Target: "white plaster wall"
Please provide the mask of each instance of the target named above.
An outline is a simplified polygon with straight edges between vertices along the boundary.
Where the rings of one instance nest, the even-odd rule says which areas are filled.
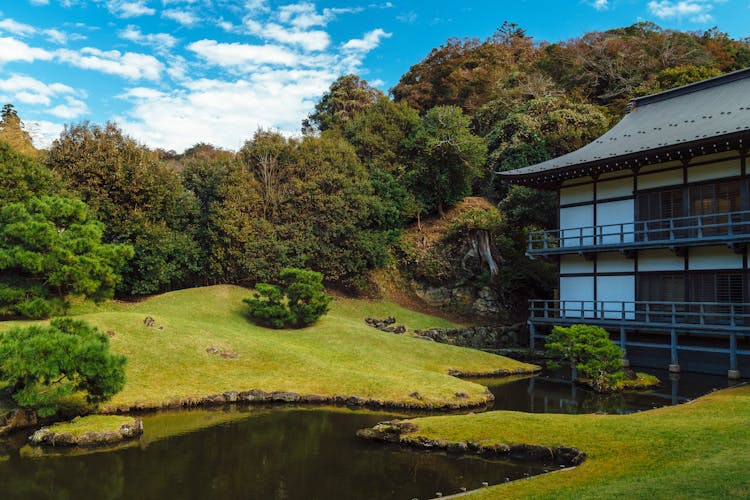
[[[630,178],[617,179],[606,181],[599,181],[597,184],[597,191],[596,195],[598,200],[605,200],[610,198],[614,198],[633,195],[634,180],[631,176]]]
[[[597,269],[599,273],[626,272],[634,272],[635,264],[634,259],[629,259],[618,253],[604,253],[597,256]]]
[[[561,246],[566,247],[586,245],[593,245],[593,224],[594,218],[593,205],[583,205],[579,206],[560,209]],[[585,228],[580,231],[579,228]]]
[[[741,174],[741,169],[740,158],[726,160],[705,165],[694,166],[688,168],[688,182],[694,182],[706,180],[738,176]]]
[[[560,255],[560,274],[575,274],[586,273],[593,274],[594,270],[593,261],[588,261],[578,255]]]
[[[690,270],[736,269],[742,269],[743,265],[743,260],[742,255],[736,254],[730,249],[724,246],[716,246],[714,247],[698,247],[690,249],[688,263]]]
[[[587,277],[561,277],[560,283],[561,316],[565,317],[580,318],[589,318],[593,317],[594,300],[594,276]],[[585,309],[582,316],[581,312],[581,308]]]
[[[639,174],[637,182],[639,190],[683,184],[683,173],[682,169],[676,169],[674,170],[644,174]]]
[[[623,242],[630,242],[634,241],[634,200],[631,199],[597,204],[596,210],[597,230],[597,244],[613,244]]]
[[[635,283],[635,277],[632,275],[628,276],[601,276],[597,277],[597,298],[600,316],[609,319],[622,319],[624,314],[624,319],[634,319]]]
[[[564,187],[560,189],[560,202],[562,205],[576,203],[593,201],[593,183],[583,185],[568,187]]]
[[[668,249],[659,249],[657,250],[648,250],[640,251],[638,255],[638,269],[640,272],[651,271],[680,271],[684,270],[684,258],[676,255]]]

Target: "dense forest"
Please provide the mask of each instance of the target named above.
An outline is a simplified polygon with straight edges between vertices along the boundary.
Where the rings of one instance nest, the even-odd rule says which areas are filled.
[[[344,75],[333,83],[302,124],[303,136],[293,139],[268,130],[257,130],[236,153],[200,143],[181,153],[150,149],[124,134],[116,124],[69,124],[47,151],[36,150],[14,106],[3,107],[0,129],[0,317],[44,317],[64,308],[68,295],[136,297],[190,286],[219,283],[249,285],[273,280],[285,266],[321,271],[328,286],[352,292],[367,290],[371,270],[394,263],[404,273],[430,279],[428,263],[436,269],[452,266],[446,276],[436,272],[433,280],[458,280],[492,288],[512,314],[525,308],[526,297],[548,295],[555,275],[545,264],[524,258],[526,231],[554,224],[554,200],[549,193],[499,184],[493,172],[532,164],[577,149],[600,135],[624,114],[627,100],[750,66],[750,40],[734,40],[716,29],[700,33],[664,30],[649,22],[592,34],[558,43],[536,42],[517,25],[506,23],[487,39],[450,39],[408,70],[388,96],[356,75]],[[463,251],[457,265],[449,256],[415,259],[412,247],[401,237],[405,227],[443,216],[449,208],[470,195],[483,197],[498,208],[469,211],[450,227],[446,239],[485,234],[480,247]]]

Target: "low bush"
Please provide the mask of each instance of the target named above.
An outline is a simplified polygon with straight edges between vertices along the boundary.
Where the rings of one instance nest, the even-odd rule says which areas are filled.
[[[109,353],[109,337],[82,321],[65,318],[52,319],[49,326],[33,326],[26,328],[16,328],[0,335],[0,383],[19,406],[36,409],[40,416],[49,416],[57,411],[63,398],[81,392],[89,403],[94,404],[107,401],[124,387],[126,357]]]
[[[322,274],[314,271],[295,268],[284,268],[279,275],[280,285],[262,283],[258,284],[253,298],[243,299],[249,305],[248,316],[256,324],[273,328],[300,328],[314,323],[328,311],[332,297],[323,291]]]

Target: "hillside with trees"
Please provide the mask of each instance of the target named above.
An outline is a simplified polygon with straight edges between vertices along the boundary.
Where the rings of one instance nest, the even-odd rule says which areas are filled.
[[[198,285],[229,283],[249,286],[274,280],[285,267],[302,268],[320,272],[327,287],[356,293],[369,290],[371,270],[394,265],[410,285],[490,291],[502,308],[490,316],[496,319],[522,316],[527,297],[551,294],[551,269],[524,257],[527,230],[554,225],[554,201],[549,193],[499,184],[493,172],[526,166],[579,148],[599,136],[622,116],[629,99],[750,66],[750,40],[735,40],[715,29],[702,32],[667,31],[649,23],[586,34],[579,38],[553,43],[531,39],[521,27],[506,22],[488,39],[450,39],[411,67],[387,95],[356,75],[344,75],[334,82],[302,124],[303,136],[290,138],[268,130],[256,130],[236,153],[200,143],[180,154],[150,149],[129,137],[115,124],[70,124],[47,151],[37,151],[14,106],[5,105],[0,123],[0,196],[3,202],[3,225],[36,219],[52,228],[75,223],[88,251],[107,258],[92,271],[98,284],[75,285],[83,276],[72,277],[56,291],[31,291],[33,279],[56,270],[42,266],[21,274],[19,256],[1,261],[0,283],[5,316],[22,315],[13,304],[37,297],[64,300],[71,292],[102,296],[136,297]],[[467,196],[485,198],[468,215],[461,210],[434,247],[454,253],[426,258],[411,243],[427,221],[439,221]],[[50,240],[50,248],[65,248],[69,243]],[[434,272],[420,263],[441,264]],[[403,239],[406,227],[413,236]]]

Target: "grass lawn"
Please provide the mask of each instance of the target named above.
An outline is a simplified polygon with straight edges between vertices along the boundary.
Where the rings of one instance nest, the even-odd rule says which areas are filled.
[[[134,423],[132,417],[113,415],[91,415],[83,417],[77,418],[69,422],[57,423],[48,427],[51,432],[71,434],[77,437],[90,432],[98,432],[117,431],[122,425]]]
[[[411,440],[420,437],[446,440],[452,442],[471,441],[483,444],[527,444],[576,447],[588,454],[588,459],[577,468],[483,489],[471,494],[471,498],[749,498],[750,492],[750,385],[715,392],[687,404],[628,415],[569,415],[533,414],[498,411],[459,416],[430,417],[411,420],[418,428],[415,432],[401,436]]]
[[[334,302],[330,313],[313,326],[299,330],[272,330],[255,326],[247,320],[242,299],[251,295],[249,290],[233,286],[215,286],[171,292],[136,303],[108,302],[100,306],[84,304],[75,307],[71,314],[106,331],[114,332],[111,342],[113,351],[128,356],[126,387],[103,410],[127,406],[155,407],[172,399],[198,397],[230,391],[284,391],[325,396],[341,395],[428,406],[456,403],[481,404],[487,397],[484,386],[447,375],[448,371],[488,373],[497,371],[528,372],[536,367],[499,356],[378,331],[363,322],[365,316],[383,317],[392,315],[409,329],[454,326],[448,321],[406,310],[390,302],[340,299]],[[0,329],[26,325],[31,322],[4,322]],[[143,325],[147,315],[155,320],[153,328]],[[416,391],[423,399],[410,397]],[[222,357],[221,352],[234,357]]]

